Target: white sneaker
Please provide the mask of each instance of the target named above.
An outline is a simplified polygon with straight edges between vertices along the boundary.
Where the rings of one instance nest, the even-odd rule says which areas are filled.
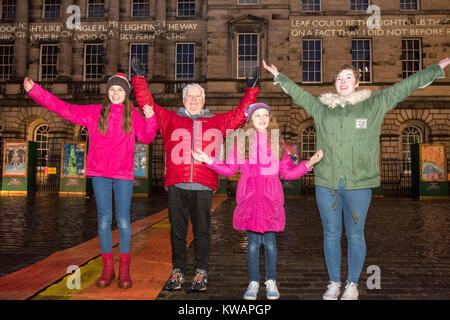
[[[256,300],[259,289],[259,283],[255,281],[251,281],[243,297],[246,300]]]
[[[275,280],[268,280],[265,282],[266,286],[266,298],[270,300],[275,300],[279,299],[280,295]]]
[[[356,284],[352,282],[347,282],[347,285],[345,286],[345,290],[342,296],[341,295],[341,300],[358,300],[359,294],[358,290],[357,289],[357,284]]]
[[[337,300],[340,293],[341,283],[339,282],[330,281],[328,286],[326,287],[328,288],[324,295],[323,296],[323,300]]]

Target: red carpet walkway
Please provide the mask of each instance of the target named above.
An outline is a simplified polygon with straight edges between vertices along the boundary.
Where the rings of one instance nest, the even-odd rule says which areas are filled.
[[[148,217],[132,223],[131,273],[134,287],[126,290],[118,288],[117,283],[119,250],[118,245],[118,230],[113,230],[113,242],[115,257],[116,278],[108,288],[99,289],[95,285],[96,279],[100,276],[102,267],[98,237],[72,248],[57,252],[37,263],[0,278],[0,300],[51,299],[89,299],[110,300],[139,299],[152,300],[156,298],[163,287],[171,272],[170,225],[168,219],[168,211],[166,209]],[[213,198],[212,212],[225,200],[227,196],[217,195]],[[80,266],[79,270],[73,274],[67,273],[71,266]],[[188,235],[188,246],[192,239],[192,231],[190,227]]]

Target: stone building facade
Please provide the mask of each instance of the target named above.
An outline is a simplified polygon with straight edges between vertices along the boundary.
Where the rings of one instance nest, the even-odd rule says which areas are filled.
[[[259,100],[270,105],[280,126],[283,138],[290,144],[297,146],[300,158],[308,157],[315,150],[315,132],[313,119],[302,109],[297,108],[281,89],[273,85],[271,75],[262,69],[262,61],[267,60],[313,95],[334,91],[332,82],[335,69],[344,64],[352,64],[362,70],[361,87],[377,90],[391,86],[405,77],[450,55],[450,10],[447,0],[372,0],[128,0],[124,1],[102,0],[46,0],[10,1],[2,0],[0,5],[0,132],[2,140],[40,140],[41,166],[58,166],[61,141],[86,139],[85,130],[36,105],[23,93],[23,77],[29,76],[67,102],[77,104],[101,103],[105,95],[106,79],[118,71],[131,75],[130,62],[132,56],[137,56],[147,65],[150,87],[157,103],[175,111],[181,104],[181,88],[188,82],[199,82],[206,90],[206,105],[213,112],[223,112],[233,109],[239,102],[245,87],[245,76],[251,74],[255,65],[261,68]],[[450,134],[450,81],[448,76],[417,92],[386,115],[381,134],[381,162],[409,160],[409,145],[414,142],[442,142],[448,145]],[[162,186],[162,140],[159,134],[153,145],[153,176],[157,186]]]

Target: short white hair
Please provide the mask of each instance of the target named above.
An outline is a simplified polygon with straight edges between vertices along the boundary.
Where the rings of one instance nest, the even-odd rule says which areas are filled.
[[[205,98],[205,90],[197,83],[193,83],[185,86],[182,91],[182,98],[184,99],[186,96],[189,90],[194,89],[199,89],[201,91],[202,97],[204,100]]]

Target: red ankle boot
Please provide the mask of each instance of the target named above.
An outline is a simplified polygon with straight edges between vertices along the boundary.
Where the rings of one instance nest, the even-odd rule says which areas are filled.
[[[128,253],[124,254],[120,253],[119,274],[119,287],[123,289],[131,288],[132,284],[132,283],[130,275],[130,254]]]
[[[106,253],[106,254],[102,253],[103,270],[102,274],[98,279],[96,283],[97,288],[98,287],[105,287],[109,286],[112,280],[115,276],[114,267],[114,258],[112,250],[110,253]]]

